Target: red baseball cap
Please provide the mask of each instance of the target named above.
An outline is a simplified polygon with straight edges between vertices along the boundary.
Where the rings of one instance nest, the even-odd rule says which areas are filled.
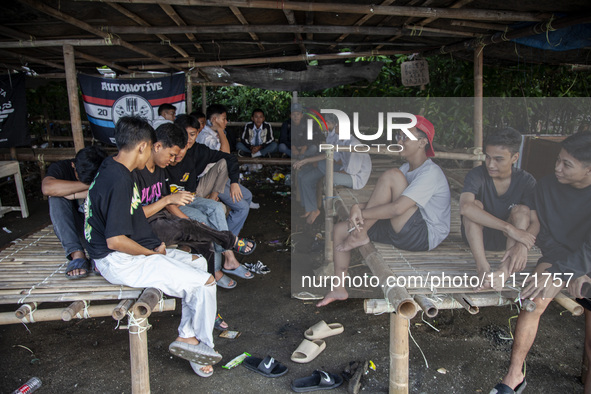
[[[435,153],[433,149],[433,140],[435,131],[433,124],[424,117],[420,115],[415,115],[416,119],[417,119],[417,123],[415,127],[420,130],[426,134],[429,142],[429,147],[426,151],[426,157],[434,157]]]

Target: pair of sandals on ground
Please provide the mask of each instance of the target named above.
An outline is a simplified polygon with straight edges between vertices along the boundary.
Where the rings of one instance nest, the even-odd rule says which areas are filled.
[[[66,278],[72,280],[81,279],[87,277],[91,272],[97,275],[101,275],[97,269],[93,261],[85,258],[77,258],[70,260],[66,269],[65,274]],[[256,248],[256,241],[245,238],[236,237],[236,241],[232,249],[235,252],[244,255],[249,255],[253,253]],[[246,273],[251,272],[243,265],[241,264],[234,269],[222,269],[223,272],[243,278],[252,280],[253,276],[251,273],[248,277]]]

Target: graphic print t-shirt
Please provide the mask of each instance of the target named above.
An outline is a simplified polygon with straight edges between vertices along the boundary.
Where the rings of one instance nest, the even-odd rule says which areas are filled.
[[[142,170],[134,170],[132,174],[138,187],[142,206],[151,204],[159,200],[170,193],[165,170],[157,166],[156,166],[153,173],[146,168]]]
[[[144,214],[141,204],[141,197],[139,189],[130,172],[126,167],[116,161],[112,157],[108,157],[102,164],[95,179],[89,189],[86,204],[84,235],[89,245],[87,249],[91,259],[101,259],[114,251],[107,247],[107,239],[113,237],[121,235],[127,236],[142,246],[148,249],[153,249],[159,246],[161,242],[154,234]]]

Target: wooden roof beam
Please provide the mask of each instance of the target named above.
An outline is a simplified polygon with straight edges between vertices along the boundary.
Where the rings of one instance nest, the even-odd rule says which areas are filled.
[[[230,9],[236,17],[241,23],[243,25],[249,25],[248,21],[246,19],[239,9],[238,7],[230,6]],[[251,36],[252,40],[256,43],[260,50],[264,51],[265,50],[264,46],[260,43],[260,40],[256,33],[251,32],[247,33]]]
[[[283,12],[289,24],[293,26],[297,25],[293,11],[284,9]],[[302,42],[303,38],[301,34],[299,33],[295,33],[295,37],[299,47],[302,54],[306,54],[307,52],[306,48],[305,47]]]
[[[73,17],[46,5],[37,0],[18,0],[25,4],[26,4],[35,9],[79,28],[94,34],[105,39],[113,40],[112,34],[107,33]],[[172,68],[182,71],[182,69],[177,67],[169,62],[161,61],[159,57],[143,49],[129,43],[123,40],[120,40],[120,46],[122,46],[137,53],[139,53],[156,61],[164,64]]]
[[[72,38],[70,39],[40,40],[32,40],[13,42],[4,42],[0,41],[0,48],[8,49],[9,48],[28,48],[51,47],[60,47],[66,44],[74,46],[111,46],[119,44],[119,39],[114,39],[110,42],[103,39],[80,39]]]
[[[374,15],[374,13],[367,14],[355,22],[354,26],[360,26],[362,25],[374,16]],[[392,4],[395,0],[385,0],[379,5],[382,6],[388,6]],[[344,34],[337,38],[336,42],[339,43],[341,42],[349,36],[349,34]],[[336,45],[332,46],[328,49],[333,49]]]
[[[305,21],[306,25],[313,25],[314,23],[314,13],[311,11],[307,11],[305,14]],[[306,33],[306,39],[309,40],[313,40],[313,33]]]
[[[10,51],[0,50],[0,56],[5,56],[20,59],[22,63],[28,62],[45,65],[51,67],[59,69],[66,70],[64,65],[51,62],[45,60],[16,53]]]
[[[213,6],[226,7],[233,6],[242,8],[267,9],[285,9],[295,11],[333,12],[337,13],[387,15],[426,18],[436,18],[493,21],[519,22],[530,21],[540,21],[548,18],[550,14],[541,14],[533,12],[521,12],[501,10],[471,9],[459,9],[424,7],[392,6],[328,3],[299,2],[295,1],[280,2],[267,0],[251,0],[247,1],[233,0],[218,0],[212,3],[211,0],[100,0],[104,2],[159,4],[190,6]],[[80,0],[84,1],[97,1],[95,0]]]
[[[115,69],[124,72],[128,73],[132,73],[133,71],[128,68],[119,65],[112,62],[107,61],[97,57],[80,52],[77,47],[75,54],[80,57],[89,61],[94,62],[100,65],[105,65],[112,69]]]
[[[178,15],[171,5],[165,4],[159,4],[166,14],[179,26],[187,26],[186,22]],[[186,37],[192,42],[193,42],[196,49],[200,52],[204,52],[203,48],[198,42],[197,44],[197,39],[194,34],[190,33],[185,33]]]
[[[119,12],[135,22],[139,25],[144,26],[152,26],[139,16],[120,5],[116,3],[106,3],[110,6]],[[163,42],[167,43],[171,48],[177,52],[182,56],[186,58],[189,57],[187,52],[177,45],[173,44],[171,40],[165,35],[161,34],[156,34],[157,37]]]

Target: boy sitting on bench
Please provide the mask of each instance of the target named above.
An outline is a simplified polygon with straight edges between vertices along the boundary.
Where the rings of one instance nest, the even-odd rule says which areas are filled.
[[[192,362],[196,373],[206,376],[213,372],[211,365],[220,361],[222,356],[213,350],[213,330],[216,313],[216,289],[214,277],[206,272],[207,263],[203,257],[178,250],[169,249],[154,235],[142,209],[140,192],[131,172],[136,169],[143,169],[151,156],[152,145],[155,139],[153,128],[143,119],[123,116],[118,122],[115,129],[115,138],[119,151],[116,156],[105,159],[89,189],[86,204],[84,235],[88,243],[88,252],[105,279],[114,284],[139,288],[154,287],[171,296],[182,298],[182,316],[178,331],[178,337],[168,346],[171,353]]]
[[[89,186],[93,180],[102,162],[107,156],[106,152],[94,145],[80,150],[73,159],[62,160],[54,163],[50,166],[42,182],[42,193],[48,197],[50,214],[55,233],[62,245],[69,261],[65,274],[68,279],[79,279],[88,276],[92,268],[86,257],[83,227],[84,221],[84,210],[82,202],[86,197]]]
[[[471,170],[465,177],[463,190],[460,196],[460,213],[462,217],[462,237],[468,244],[475,259],[479,277],[484,278],[482,286],[487,287],[492,285],[496,288],[502,288],[504,282],[510,274],[523,270],[527,262],[528,250],[533,246],[535,239],[533,232],[537,233],[537,229],[527,231],[530,224],[530,209],[533,203],[533,193],[536,181],[528,172],[513,167],[519,158],[519,150],[521,142],[521,135],[516,129],[506,128],[489,133],[485,142],[484,149],[486,157],[485,164]],[[507,250],[496,273],[491,273],[490,265],[485,256],[485,250]]]
[[[416,114],[417,126],[398,133],[396,139],[403,149],[399,154],[408,161],[398,169],[394,168],[381,175],[367,204],[363,207],[355,203],[351,208],[348,222],[340,222],[335,226],[333,235],[334,243],[334,275],[340,278],[346,276],[350,262],[351,250],[373,241],[390,244],[400,249],[412,251],[424,251],[433,249],[446,238],[450,230],[450,192],[446,177],[440,167],[428,158],[435,155],[432,146],[434,127],[428,120]],[[324,306],[336,300],[344,300],[348,298],[347,290],[342,286],[333,289],[316,306]],[[412,133],[412,139],[407,133]]]

